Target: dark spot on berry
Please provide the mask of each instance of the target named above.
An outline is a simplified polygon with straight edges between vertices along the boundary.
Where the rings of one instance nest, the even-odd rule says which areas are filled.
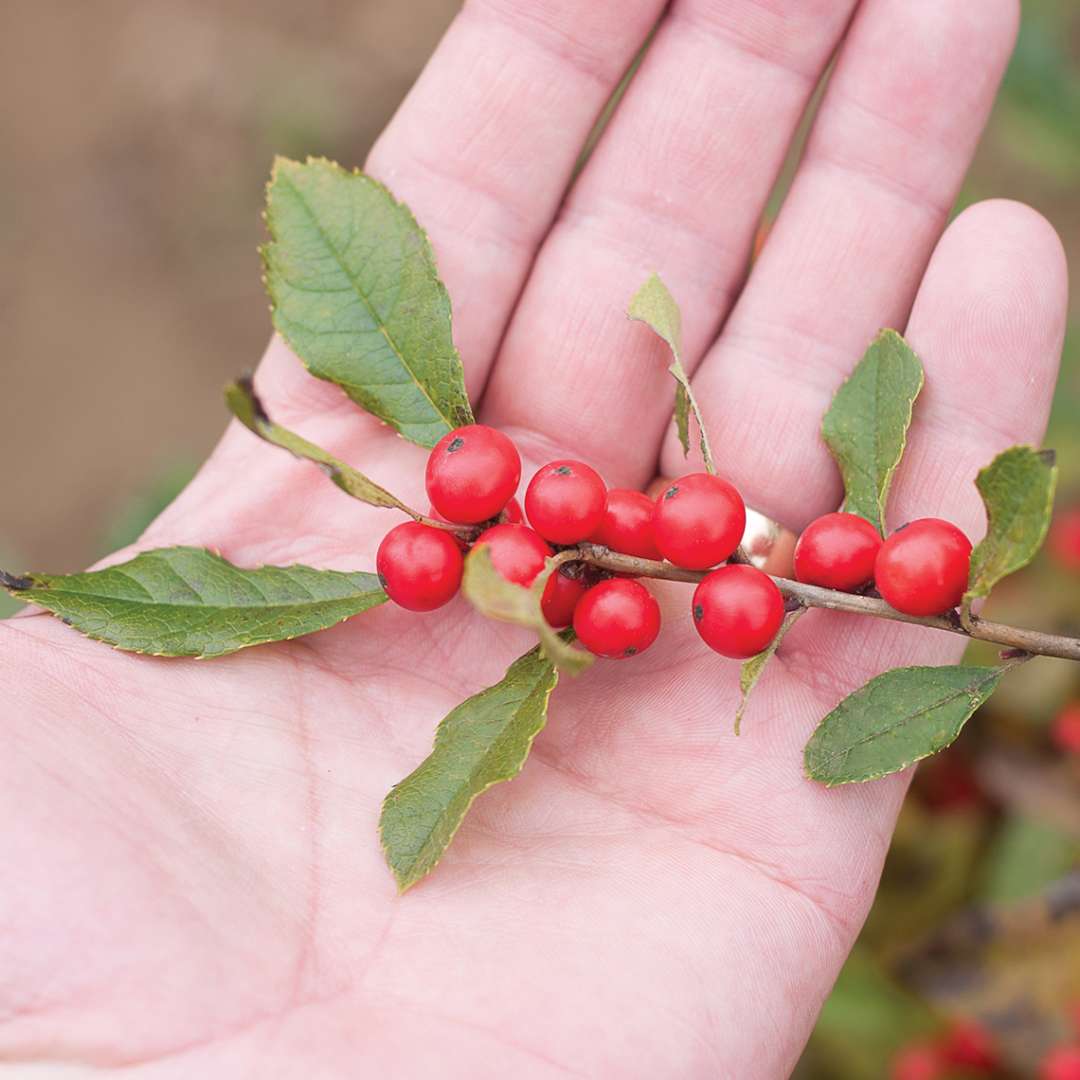
[[[466,441],[462,437],[458,436],[451,440],[446,449],[446,453],[453,453],[463,447]]]
[[[625,649],[624,656],[631,656],[636,655],[638,651],[636,647],[631,646]]]
[[[703,605],[701,603],[693,605],[693,616],[696,621],[700,621],[704,615]]]
[[[905,522],[892,531],[894,534],[902,531],[907,528],[910,524],[910,522]]]
[[[679,492],[679,488],[677,485],[673,485],[664,492],[663,497],[665,501],[674,498]]]
[[[387,586],[387,580],[385,576],[380,572],[377,576],[381,587],[385,590]]]
[[[573,475],[573,471],[571,467],[567,465],[563,465],[556,467],[553,471],[553,475],[566,476]]]

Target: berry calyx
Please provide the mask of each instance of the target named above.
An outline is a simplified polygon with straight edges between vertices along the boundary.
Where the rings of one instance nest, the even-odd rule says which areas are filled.
[[[940,614],[959,605],[967,585],[972,545],[963,532],[949,522],[934,517],[914,521],[891,534],[883,543],[875,560],[874,575],[876,587],[888,604],[902,613],[921,616]]]
[[[463,556],[456,540],[448,531],[411,521],[400,524],[389,531],[383,539],[377,552],[376,567],[380,582],[390,599],[403,608],[418,612],[434,610],[451,600],[460,586],[463,569]]]
[[[1062,1045],[1051,1050],[1043,1059],[1039,1074],[1040,1080],[1080,1080],[1080,1045]]]
[[[1052,723],[1050,731],[1051,738],[1055,746],[1066,753],[1080,755],[1080,701],[1074,701],[1065,705],[1057,715]],[[1080,1010],[1078,1010],[1078,1022],[1080,1020]],[[1080,1030],[1080,1022],[1077,1029]]]
[[[553,554],[552,549],[534,530],[525,525],[505,523],[486,529],[476,541],[475,547],[484,546],[488,548],[493,565],[500,575],[508,581],[528,588],[544,567],[546,559]]]
[[[686,475],[673,482],[660,494],[654,504],[653,525],[655,543],[664,557],[675,565],[688,569],[707,569],[728,559],[741,541],[745,529],[746,515],[743,500],[735,488],[724,479],[704,473]]]
[[[698,633],[709,647],[721,655],[735,659],[746,659],[764,650],[777,634],[784,617],[784,601],[779,589],[769,576],[751,565],[735,564],[722,567],[708,574],[697,586],[692,599],[693,620]]]
[[[570,563],[559,566],[547,581],[541,600],[541,611],[548,624],[555,629],[560,629],[570,626],[578,603],[588,588],[584,574],[584,567],[579,563]]]
[[[642,653],[654,642],[659,633],[661,618],[659,605],[650,592],[636,580],[615,578],[600,582],[588,590],[578,603],[573,618],[574,630],[583,646],[596,655],[611,659],[620,659]]]
[[[526,491],[524,506],[529,523],[544,538],[556,544],[569,545],[584,540],[594,532],[603,519],[606,504],[607,490],[603,480],[595,470],[581,462],[570,460],[556,460],[542,467],[531,480]]]
[[[929,1043],[914,1043],[900,1050],[893,1058],[890,1071],[891,1080],[938,1080],[945,1075],[945,1064],[937,1047]]]
[[[642,492],[624,489],[613,489],[607,492],[606,508],[599,526],[588,539],[615,552],[658,561],[662,557],[656,543],[653,532],[653,517],[654,501]]]
[[[842,591],[854,591],[868,584],[873,579],[875,559],[883,541],[876,529],[870,522],[858,515],[841,512],[825,514],[810,523],[800,536],[794,551],[794,571],[796,579],[802,582]]]
[[[458,428],[445,435],[431,451],[426,468],[426,490],[432,505],[444,519],[453,523],[474,524],[494,518],[502,511],[516,491],[520,480],[521,467],[520,456],[512,441],[503,433],[485,425],[474,424]]]

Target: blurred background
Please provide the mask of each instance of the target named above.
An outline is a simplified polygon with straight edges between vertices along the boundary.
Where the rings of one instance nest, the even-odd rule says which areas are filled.
[[[16,105],[0,115],[0,282],[0,458],[5,464],[5,498],[0,520],[0,566],[73,571],[135,536],[188,478],[224,428],[221,385],[257,359],[270,330],[256,247],[261,240],[262,188],[272,155],[320,154],[358,165],[458,8],[452,0],[219,0],[97,0],[92,4],[7,0],[0,44],[0,98]],[[1008,682],[953,749],[922,768],[907,803],[875,912],[820,1021],[798,1075],[813,1078],[927,1080],[935,1076],[1036,1076],[1048,1048],[1080,1038],[1080,685],[1072,665],[1043,660]],[[1029,201],[1055,224],[1080,267],[1080,5],[1073,0],[1027,0],[1019,47],[960,205],[994,195]],[[1079,633],[1080,624],[1080,291],[1074,290],[1072,325],[1048,443],[1058,449],[1062,484],[1051,542],[1037,564],[999,589],[992,615]]]

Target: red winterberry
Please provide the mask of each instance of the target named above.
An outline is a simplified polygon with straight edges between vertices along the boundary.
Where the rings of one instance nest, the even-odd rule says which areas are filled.
[[[1051,1050],[1043,1059],[1039,1074],[1040,1080],[1080,1080],[1080,1045],[1062,1045]]]
[[[723,656],[736,659],[745,659],[755,655],[767,647],[776,635],[784,618],[784,601],[779,589],[769,576],[752,566],[744,564],[733,564],[714,570],[699,583],[694,593],[692,607],[694,622],[699,634],[708,646]]]
[[[380,582],[390,599],[402,607],[414,611],[429,611],[441,606],[453,598],[460,585],[463,569],[463,556],[456,540],[450,532],[412,521],[396,525],[382,540],[377,553],[376,566]]]
[[[597,472],[584,463],[571,460],[556,460],[545,465],[534,475],[527,488],[524,503],[526,514],[531,525],[542,536],[553,543],[565,545],[576,543],[589,537],[599,525],[603,517],[606,503],[606,486]]]
[[[884,599],[895,609],[906,614],[924,616],[938,614],[957,607],[967,586],[972,545],[963,532],[954,525],[941,519],[927,518],[914,521],[891,534],[883,543],[876,558],[874,572],[875,584]]]
[[[521,464],[518,452],[510,438],[493,428],[475,424],[458,428],[444,436],[431,451],[426,468],[426,489],[433,507],[450,522],[472,524],[489,520],[500,513],[514,494],[520,481]]]
[[[506,580],[526,587],[530,586],[544,567],[546,559],[553,554],[552,549],[534,530],[524,525],[504,523],[492,527],[484,531],[477,540],[475,546],[487,546],[494,567]]]
[[[578,602],[588,589],[581,564],[563,564],[549,578],[545,586],[541,601],[542,614],[549,625],[556,629],[561,629],[571,625]]]
[[[864,586],[872,580],[875,560],[882,541],[875,527],[863,517],[849,513],[837,512],[824,515],[811,522],[800,536],[794,551],[794,572],[798,581],[842,591],[854,591]]]
[[[520,524],[524,523],[524,515],[520,502],[515,498],[510,499],[503,510],[501,516],[503,523]]]
[[[577,604],[572,624],[579,640],[591,652],[602,657],[617,659],[640,654],[654,642],[659,633],[661,618],[659,605],[649,591],[637,580],[613,578],[601,582],[589,589]]]
[[[936,1045],[925,1043],[915,1043],[901,1049],[893,1058],[890,1071],[891,1080],[937,1080],[945,1075],[945,1064]]]
[[[1074,701],[1066,705],[1056,716],[1051,726],[1051,739],[1056,746],[1067,753],[1080,755],[1080,701]]]
[[[999,1057],[992,1034],[979,1023],[969,1020],[960,1020],[952,1023],[941,1044],[942,1058],[947,1064],[978,1072],[992,1072],[998,1067]]]
[[[704,473],[685,476],[671,483],[659,496],[654,504],[653,519],[654,539],[659,550],[667,560],[678,566],[689,569],[707,569],[729,558],[741,541],[745,529],[746,515],[744,503],[736,489],[724,479]]]
[[[654,539],[652,522],[654,505],[653,500],[642,492],[623,489],[608,490],[606,508],[600,525],[590,537],[592,541],[620,553],[659,561],[661,555]]]
[[[1068,570],[1075,571],[1080,570],[1080,507],[1072,507],[1056,514],[1051,525],[1048,541],[1048,546],[1053,556],[1060,566]]]

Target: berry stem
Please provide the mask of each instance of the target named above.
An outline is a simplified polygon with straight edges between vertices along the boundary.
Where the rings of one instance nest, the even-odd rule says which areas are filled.
[[[772,577],[782,594],[804,605],[920,625],[999,645],[1023,653],[1080,661],[1080,639],[1000,624],[971,615],[966,628],[954,611],[932,616],[913,616],[896,611],[881,599],[841,592],[780,577]],[[586,543],[578,546],[572,557],[608,570],[658,579],[692,583],[699,583],[709,571],[684,570],[667,563],[620,554],[598,545]]]

